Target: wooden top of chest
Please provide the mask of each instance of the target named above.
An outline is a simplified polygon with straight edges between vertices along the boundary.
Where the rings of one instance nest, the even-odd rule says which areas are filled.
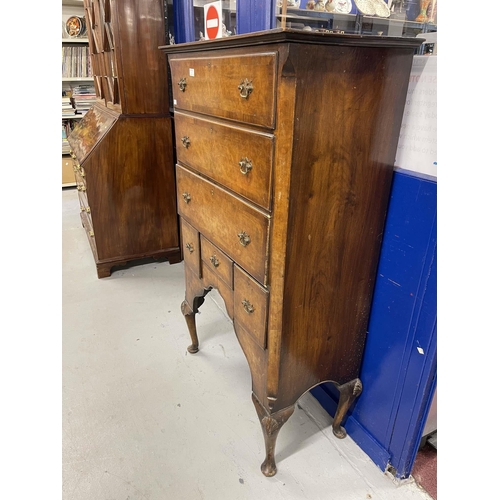
[[[279,28],[275,29],[211,40],[201,41],[170,45],[160,46],[159,49],[168,54],[204,51],[220,49],[253,46],[275,43],[292,43],[322,45],[349,46],[354,47],[403,48],[416,49],[426,40],[422,38],[394,37],[354,34],[341,34],[326,32],[310,32],[302,30]]]

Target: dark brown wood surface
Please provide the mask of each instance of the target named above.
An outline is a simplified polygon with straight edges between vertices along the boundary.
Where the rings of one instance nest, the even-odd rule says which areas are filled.
[[[120,117],[107,136],[91,154],[85,163],[87,183],[87,193],[95,230],[97,248],[100,259],[109,259],[119,255],[124,257],[141,254],[146,255],[151,249],[167,251],[179,246],[175,198],[175,185],[172,147],[168,140],[171,136],[171,122],[169,118],[134,118]]]
[[[178,112],[175,121],[177,162],[187,165],[269,211],[271,195],[270,190],[274,148],[274,136],[239,126],[231,125],[215,120],[202,119],[199,117]],[[187,136],[190,144],[186,148],[182,141]],[[240,161],[244,161],[244,167],[240,166]],[[250,161],[251,168],[247,169]]]
[[[300,146],[294,149],[291,184],[285,281],[283,302],[284,314],[280,379],[280,397],[274,409],[285,408],[318,382],[332,380],[342,384],[359,376],[369,312],[392,177],[401,120],[412,59],[408,49],[332,47],[329,51],[310,45],[293,47],[290,56],[302,84],[296,102],[295,139]],[[315,105],[319,101],[330,113],[325,113]]]
[[[104,105],[124,114],[154,114],[167,115],[169,110],[167,70],[165,58],[157,48],[165,43],[165,32],[163,6],[162,0],[143,0],[139,2],[132,0],[84,0],[93,69],[98,97],[102,98]]]
[[[267,252],[269,237],[269,217],[265,214],[254,208],[237,197],[182,167],[177,164],[177,193],[179,214],[236,262],[262,283],[266,283],[266,274]],[[241,244],[239,236],[242,232],[246,233],[250,239],[250,243],[246,247]]]
[[[219,249],[203,236],[201,238],[201,259],[205,264],[204,269],[208,268],[215,274],[231,289],[233,289],[233,262]]]
[[[201,267],[200,254],[201,250],[200,243],[200,237],[199,232],[183,219],[180,220],[181,232],[181,242],[183,250],[184,264],[185,266],[189,266],[193,272],[200,278],[201,276]]]
[[[172,88],[174,104],[177,109],[197,112],[270,128],[274,128],[275,118],[276,55],[272,52],[255,55],[236,55],[228,57],[204,57],[184,59],[180,57],[170,59],[170,68],[172,76]],[[245,79],[252,83],[253,90],[247,99],[240,96],[239,86]],[[181,78],[187,83],[183,92],[179,85]]]
[[[268,306],[268,298],[269,292],[238,266],[234,266],[234,308],[235,320],[245,328],[252,336],[259,346],[264,350],[266,346],[266,333]]]

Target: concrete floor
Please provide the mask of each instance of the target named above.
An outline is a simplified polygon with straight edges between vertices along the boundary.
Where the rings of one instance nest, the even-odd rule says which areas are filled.
[[[98,280],[91,251],[79,218],[79,205],[76,189],[67,189],[62,192],[63,289],[63,389],[63,461],[62,466],[63,500],[268,500],[281,499],[346,500],[430,500],[430,496],[412,480],[399,484],[378,469],[362,450],[349,438],[338,440],[331,433],[331,418],[311,395],[304,396],[290,419],[280,432],[276,449],[277,475],[268,479],[261,474],[260,465],[264,457],[264,440],[251,398],[251,383],[249,369],[219,296],[211,292],[215,300],[206,300],[197,318],[201,350],[195,355],[188,354],[189,335],[180,308],[184,295],[184,264],[150,263],[116,271],[108,278]]]

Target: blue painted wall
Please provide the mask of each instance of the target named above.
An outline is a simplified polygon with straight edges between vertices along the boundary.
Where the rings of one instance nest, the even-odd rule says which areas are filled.
[[[436,332],[437,310],[436,286],[437,244],[436,238],[437,184],[432,178],[397,169],[395,173],[383,241],[368,330],[367,340],[360,378],[364,387],[363,392],[353,408],[345,426],[348,433],[383,471],[389,463],[395,468],[397,477],[407,477],[411,471],[436,382]],[[336,407],[337,394],[333,384],[323,384],[311,392],[332,416]]]

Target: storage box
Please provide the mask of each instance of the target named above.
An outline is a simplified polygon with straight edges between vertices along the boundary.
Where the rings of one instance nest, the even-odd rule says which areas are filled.
[[[75,184],[75,180],[73,168],[74,165],[73,160],[70,156],[62,156],[62,186],[69,184]]]

